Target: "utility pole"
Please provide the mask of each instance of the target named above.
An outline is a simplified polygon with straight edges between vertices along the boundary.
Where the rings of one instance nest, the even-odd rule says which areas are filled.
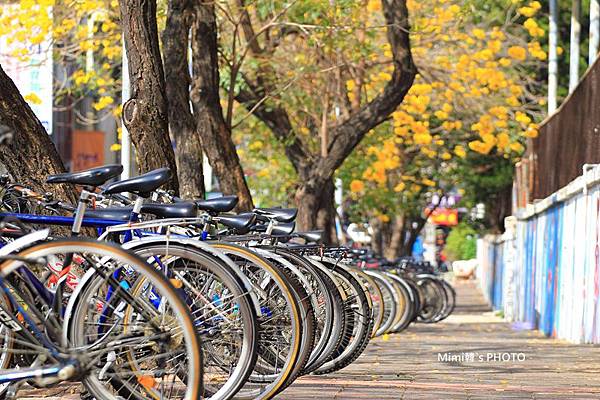
[[[590,67],[595,61],[597,57],[600,43],[600,0],[590,0],[590,17],[589,40],[589,56],[588,63]]]
[[[552,114],[557,109],[557,90],[558,82],[557,78],[558,70],[557,56],[558,22],[558,7],[557,0],[550,0],[549,3],[550,9],[549,32],[549,54],[548,77],[548,115]]]
[[[570,47],[570,58],[569,89],[569,94],[576,88],[579,81],[579,68],[580,48],[581,26],[581,0],[573,0],[572,3],[571,24]]]
[[[121,140],[121,163],[123,166],[123,171],[121,177],[123,179],[128,179],[131,175],[131,140],[127,129],[124,123],[122,123]],[[128,60],[124,42],[123,39],[122,60],[122,104],[128,100],[130,96],[130,84],[128,68]]]

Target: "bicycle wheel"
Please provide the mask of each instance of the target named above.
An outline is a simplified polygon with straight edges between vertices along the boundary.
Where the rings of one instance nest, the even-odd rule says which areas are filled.
[[[342,341],[336,350],[331,354],[326,362],[314,372],[317,374],[323,374],[333,372],[342,369],[357,359],[364,350],[369,342],[372,330],[373,319],[370,299],[366,289],[355,275],[343,266],[336,265],[335,260],[327,260],[319,259],[323,264],[329,266],[334,273],[347,292],[346,309],[347,322]]]
[[[246,248],[232,243],[218,242],[210,242],[211,246],[221,251],[234,262],[249,279],[258,298],[262,314],[258,319],[260,330],[258,350],[258,358],[253,371],[246,383],[235,397],[242,399],[271,399],[286,382],[293,372],[300,353],[302,340],[301,335],[302,328],[301,311],[297,301],[297,297],[290,285],[289,280],[284,273],[266,259]]]
[[[305,369],[306,374],[310,373],[318,369],[341,344],[345,330],[345,325],[347,320],[346,313],[346,301],[347,297],[346,292],[334,273],[330,271],[327,267],[315,260],[310,258],[305,258],[314,268],[314,269],[324,282],[326,286],[326,293],[331,300],[332,310],[325,320],[319,322],[324,324],[323,335],[323,339],[327,339],[324,347],[319,351],[319,355],[313,360],[311,360]],[[325,334],[326,326],[331,325],[328,329],[330,335]]]
[[[415,281],[411,275],[400,275],[405,283],[408,287],[412,293],[411,299],[413,302],[413,315],[411,319],[411,323],[417,320],[419,314],[424,306],[425,302],[424,292]]]
[[[192,311],[196,326],[202,339],[202,345],[204,360],[204,397],[213,400],[230,399],[239,391],[254,368],[258,347],[259,328],[255,309],[248,291],[237,277],[242,271],[235,271],[228,265],[196,248],[170,241],[168,246],[157,242],[134,247],[133,251],[144,259],[151,265],[163,271],[180,287],[179,291]]]
[[[386,273],[386,276],[392,280],[395,284],[396,288],[400,293],[401,305],[398,309],[397,319],[390,329],[389,333],[398,333],[407,328],[414,319],[416,298],[415,294],[412,290],[408,283],[406,283],[405,279],[391,273]]]
[[[394,322],[397,313],[397,309],[400,305],[401,302],[398,291],[384,274],[378,271],[365,271],[365,273],[373,279],[378,286],[383,296],[382,299],[384,304],[383,321],[375,333],[375,336],[379,336],[388,332]]]
[[[436,322],[437,318],[441,316],[447,304],[447,295],[445,290],[439,281],[435,277],[425,276],[418,276],[417,283],[423,292],[424,293],[425,301],[423,308],[419,314],[418,318],[419,322],[430,323]]]
[[[436,322],[441,321],[445,319],[454,311],[456,303],[456,292],[452,286],[444,279],[439,279],[442,285],[446,292],[448,301],[447,305],[440,316]]]
[[[201,399],[203,389],[201,348],[190,311],[168,280],[138,257],[115,245],[84,239],[64,239],[33,246],[19,253],[20,257],[42,259],[50,257],[63,259],[67,265],[73,259],[90,270],[87,283],[78,287],[70,298],[60,338],[53,338],[53,342],[77,361],[82,382],[95,398],[112,400],[120,397],[114,386],[117,381],[140,399]],[[3,274],[17,274],[24,265],[22,261],[7,261],[0,266]],[[127,271],[128,277],[135,277],[131,286],[115,278],[115,271]],[[108,309],[115,311],[108,319],[102,311]],[[55,310],[58,320],[63,310]],[[113,296],[106,296],[111,291]]]
[[[0,324],[0,370],[6,370],[19,365],[18,360],[14,360],[20,356],[24,356],[20,352],[24,350],[21,346],[16,346],[15,341],[16,332],[7,325],[8,324],[4,324]],[[14,312],[13,307],[11,307],[9,299],[8,300],[4,294],[0,298],[0,310],[5,310],[8,312]],[[5,398],[5,394],[10,384],[9,382],[0,384],[0,399]]]
[[[342,339],[345,316],[344,304],[342,298],[343,288],[333,281],[334,275],[321,264],[315,261],[297,254],[287,248],[275,247],[273,251],[295,263],[311,284],[313,306],[316,310],[317,322],[315,345],[309,360],[303,371],[304,374],[311,373],[322,365],[330,354],[338,347]]]
[[[373,324],[371,338],[374,338],[379,328],[384,321],[385,309],[385,304],[383,298],[383,294],[378,285],[373,278],[357,268],[353,268],[352,271],[360,278],[367,289],[373,306]]]
[[[301,313],[301,320],[302,324],[301,333],[302,338],[300,352],[292,373],[285,383],[279,390],[279,392],[289,385],[298,377],[304,373],[305,368],[314,349],[317,324],[315,314],[315,310],[318,306],[318,302],[314,293],[312,284],[309,280],[311,277],[306,270],[301,271],[297,265],[291,262],[280,254],[274,253],[263,248],[252,248],[260,255],[268,260],[285,274],[294,293]],[[273,364],[273,358],[270,362]]]

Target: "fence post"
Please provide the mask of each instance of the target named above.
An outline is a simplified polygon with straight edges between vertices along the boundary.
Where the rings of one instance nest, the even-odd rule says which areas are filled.
[[[552,114],[557,108],[558,65],[557,54],[558,32],[558,7],[557,0],[550,0],[549,4],[550,6],[549,33],[549,54],[548,77],[548,115]]]
[[[576,88],[579,81],[579,69],[580,47],[581,25],[581,0],[572,0],[571,26],[570,47],[570,63],[569,86],[569,94]]]
[[[598,53],[598,49],[600,44],[600,0],[590,0],[590,16],[589,39],[589,52],[588,63],[590,67],[595,61]]]

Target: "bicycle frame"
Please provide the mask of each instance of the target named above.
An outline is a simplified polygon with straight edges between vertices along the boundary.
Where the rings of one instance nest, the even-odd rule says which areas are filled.
[[[201,234],[197,237],[192,237],[180,234],[171,235],[167,229],[171,226],[186,225],[201,222],[200,217],[179,219],[165,219],[153,221],[138,222],[139,210],[142,204],[142,198],[137,198],[128,223],[116,220],[89,218],[81,218],[81,226],[99,229],[99,240],[105,240],[110,233],[122,232],[124,236],[122,246],[128,250],[147,243],[168,243],[171,237],[184,244],[193,246],[216,257],[233,269],[237,270],[237,265],[222,253],[202,241],[205,235]],[[0,213],[0,219],[11,217],[26,223],[67,226],[74,226],[77,217],[53,216],[44,216],[22,213]],[[240,273],[238,277],[242,280],[247,291],[251,297],[253,304],[258,316],[262,315],[258,299],[250,281],[244,274]],[[45,291],[46,295],[54,299],[54,295],[32,274],[36,290]],[[157,228],[167,232],[167,235],[147,230],[151,228]],[[168,271],[163,270],[160,260],[156,260],[160,268],[168,275]],[[107,299],[113,294],[108,292]],[[65,310],[68,316],[68,306]]]

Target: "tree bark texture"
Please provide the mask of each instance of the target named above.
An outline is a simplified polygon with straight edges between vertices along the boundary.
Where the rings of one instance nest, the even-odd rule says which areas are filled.
[[[335,226],[335,221],[336,213],[334,201],[334,193],[335,189],[333,179],[329,179],[320,190],[309,192],[301,192],[300,198],[296,197],[296,202],[298,209],[298,215],[296,219],[297,227],[312,226],[312,229],[324,230],[323,241],[331,245],[337,241]],[[307,216],[314,216],[314,220],[307,220]],[[297,191],[296,196],[299,196]]]
[[[169,0],[167,15],[166,26],[162,36],[165,77],[168,106],[169,131],[175,142],[175,154],[177,166],[180,196],[187,199],[196,198],[203,198],[205,193],[203,172],[202,147],[200,138],[190,106],[190,93],[191,77],[189,72],[188,55],[189,34],[193,16],[190,0]]]
[[[391,229],[391,235],[389,240],[389,244],[386,248],[384,252],[385,257],[392,260],[397,258],[400,254],[401,249],[403,244],[404,237],[403,232],[405,228],[404,223],[404,216],[405,215],[401,214],[394,217]]]
[[[123,106],[123,121],[131,136],[131,140],[136,149],[136,159],[141,173],[154,169],[168,166],[173,172],[172,178],[167,187],[171,189],[178,191],[177,171],[175,157],[168,131],[168,113],[164,74],[159,44],[156,17],[156,0],[119,0],[122,27],[129,65],[129,73],[132,97]]]
[[[383,222],[376,218],[372,218],[369,223],[373,233],[372,233],[370,246],[374,253],[379,256],[383,255],[384,251],[384,236],[383,229],[384,231]]]
[[[219,84],[217,32],[214,4],[210,3],[194,2],[194,12],[195,16],[192,23],[192,84],[191,97],[197,129],[201,136],[202,146],[217,177],[222,192],[237,195],[239,199],[238,210],[249,210],[253,208],[252,198],[245,179],[244,174],[231,134],[231,130],[224,119],[219,94]]]
[[[505,218],[512,214],[512,186],[507,186],[494,195],[491,201],[487,202],[486,206],[488,209],[487,213],[488,223],[492,231],[496,233],[503,233],[505,230]]]
[[[31,185],[34,190],[42,193],[50,191],[56,194],[58,198],[73,202],[76,202],[76,191],[71,185],[49,185],[45,183],[47,175],[65,172],[65,168],[55,147],[45,129],[21,95],[17,87],[0,65],[0,124],[9,128],[13,137],[9,143],[0,146],[0,161],[6,168],[9,173],[16,181],[26,184]]]

